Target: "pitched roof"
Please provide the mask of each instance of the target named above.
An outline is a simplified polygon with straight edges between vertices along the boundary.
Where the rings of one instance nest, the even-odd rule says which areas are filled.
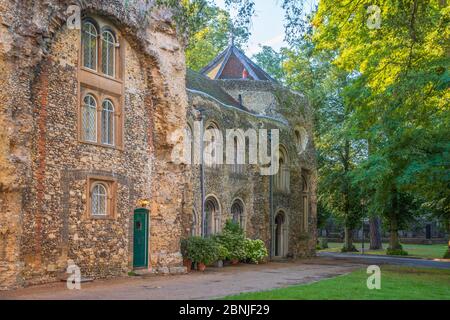
[[[268,81],[275,82],[277,81],[250,59],[238,48],[233,43],[212,61],[199,72],[213,80],[226,79],[243,79],[244,70],[248,71],[248,78],[252,80]]]
[[[231,96],[215,81],[213,81],[205,76],[190,69],[187,69],[186,80],[186,85],[188,89],[205,93],[209,96],[219,101],[224,104],[232,106],[244,110],[249,111]]]

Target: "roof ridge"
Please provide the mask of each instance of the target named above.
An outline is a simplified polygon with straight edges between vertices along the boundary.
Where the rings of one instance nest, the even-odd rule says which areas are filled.
[[[231,44],[216,57],[206,66],[200,70],[201,74],[205,75],[216,67],[221,61],[221,65],[219,70],[214,77],[216,81],[221,78],[222,73],[230,58],[232,53],[234,54],[239,61],[247,70],[250,74],[253,79],[259,81],[269,81],[277,83],[277,81],[273,78],[264,70],[258,65],[249,58],[240,48],[233,44]]]

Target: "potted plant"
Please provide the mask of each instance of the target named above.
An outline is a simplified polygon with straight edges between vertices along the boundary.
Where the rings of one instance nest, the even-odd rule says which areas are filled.
[[[187,248],[188,246],[188,241],[189,240],[185,239],[181,241],[181,253],[183,257],[183,266],[187,268],[186,269],[188,273],[191,272],[192,268],[192,263],[193,263],[189,256]]]
[[[228,250],[227,258],[232,261],[230,262],[234,265],[238,264],[240,260],[245,259],[245,255],[244,244],[245,238],[243,229],[237,224],[229,220],[227,221],[222,233],[215,238],[218,243],[223,246]]]
[[[197,264],[197,269],[200,271],[204,271],[207,265],[217,260],[218,255],[218,251],[216,243],[211,239],[207,239],[199,237],[192,237],[187,239],[186,246],[186,258]]]
[[[215,265],[219,268],[222,268],[224,264],[224,261],[229,258],[229,253],[228,249],[224,246],[220,244],[217,244],[217,250],[218,256],[217,265]]]

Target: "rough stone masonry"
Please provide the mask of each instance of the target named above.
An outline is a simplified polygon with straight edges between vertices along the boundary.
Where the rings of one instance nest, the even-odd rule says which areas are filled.
[[[248,166],[238,175],[225,166],[216,171],[208,169],[205,179],[208,200],[213,200],[215,226],[218,233],[228,217],[233,218],[233,203],[238,199],[242,208],[243,224],[249,237],[264,239],[274,258],[309,256],[315,253],[316,181],[314,147],[312,139],[312,113],[304,97],[272,82],[255,79],[209,79],[204,75],[186,70],[184,51],[169,11],[136,1],[103,0],[80,1],[82,24],[89,23],[95,29],[76,29],[68,27],[66,10],[74,1],[54,0],[0,0],[0,290],[58,280],[65,271],[69,260],[73,260],[85,277],[102,278],[122,275],[136,268],[136,250],[145,250],[145,270],[162,273],[183,272],[180,239],[199,231],[202,207],[199,167],[173,162],[171,156],[176,143],[171,134],[190,126],[199,105],[206,109],[206,117],[224,131],[230,126],[279,128],[287,155],[290,189],[278,192],[272,188],[274,177],[260,177],[256,166]],[[148,231],[145,245],[138,247],[135,236],[142,226],[134,221],[135,211],[143,208],[148,214]],[[115,105],[112,120],[106,130],[105,100]],[[93,112],[87,116],[87,96],[98,99]],[[107,32],[114,35],[114,44],[108,48]],[[113,140],[105,143],[104,131],[109,129]],[[88,58],[98,59],[94,68],[86,62]],[[86,139],[86,132],[94,132],[94,139]],[[108,75],[107,63],[116,71]],[[89,43],[84,36],[92,36]]]

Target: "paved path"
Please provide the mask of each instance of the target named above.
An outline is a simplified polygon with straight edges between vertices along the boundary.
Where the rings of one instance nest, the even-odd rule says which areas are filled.
[[[418,267],[426,267],[444,269],[450,269],[450,261],[441,261],[409,258],[388,256],[378,255],[367,255],[347,253],[320,252],[319,252],[317,256],[322,257],[331,258],[340,260],[343,259],[347,261],[352,261],[356,263],[371,264],[388,264],[409,266]]]
[[[82,284],[82,289],[78,291],[67,290],[64,283],[58,283],[33,287],[7,292],[0,292],[0,299],[119,299],[123,300],[132,299],[147,300],[156,299],[160,300],[171,299],[210,299],[243,292],[258,291],[317,281],[321,279],[333,277],[350,272],[363,266],[352,262],[336,261],[332,259],[322,258],[315,258],[296,262],[280,263],[272,263],[258,266],[252,265],[241,265],[234,267],[228,267],[220,269],[210,268],[204,273],[194,272],[188,275],[172,276],[160,276],[125,278],[96,281],[92,283]]]

